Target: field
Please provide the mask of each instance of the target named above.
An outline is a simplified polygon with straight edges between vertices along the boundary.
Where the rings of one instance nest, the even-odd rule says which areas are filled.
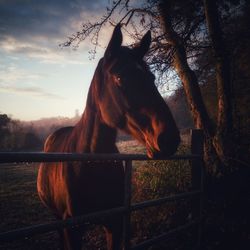
[[[2,164],[0,167],[0,229],[1,232],[21,227],[53,221],[54,217],[50,213],[40,202],[36,190],[36,180],[38,168],[38,164],[27,164],[7,165]],[[176,204],[169,207],[167,215],[164,211],[166,211],[164,207],[157,209],[156,222],[150,222],[151,214],[156,212],[151,209],[146,210],[143,216],[139,215],[134,215],[134,227],[138,228],[139,223],[144,229],[139,230],[133,241],[137,242],[138,238],[147,238],[150,230],[155,232],[162,229],[159,222],[165,220],[165,227],[171,223],[168,214],[174,215],[174,208]],[[133,196],[133,200],[143,200],[149,198],[156,198],[160,196],[160,192],[165,189],[163,184],[156,181],[161,178],[152,179],[151,175],[152,173],[142,167],[142,165],[147,163],[135,162],[135,166],[138,171],[137,175],[143,170],[142,174],[134,184],[138,192]],[[56,232],[52,232],[45,234],[36,236],[29,239],[19,240],[13,242],[0,245],[0,249],[5,250],[19,249],[23,250],[30,249],[59,249],[58,244],[59,240]],[[105,249],[104,244],[104,235],[99,227],[90,226],[90,229],[85,237],[85,247],[82,249]],[[127,141],[123,142],[119,142],[118,146],[121,152],[126,153],[145,153],[144,148],[133,141]],[[174,186],[179,184],[174,182],[173,172],[169,171],[169,192],[174,192]],[[159,166],[155,165],[151,169],[156,177],[159,173]],[[145,185],[145,180],[149,183],[143,191],[140,187]],[[189,217],[184,212],[180,218]],[[156,192],[148,192],[153,190],[154,188]],[[148,220],[144,221],[145,215]],[[163,180],[167,177],[162,176]]]
[[[1,165],[0,174],[0,217],[1,215],[0,224],[1,232],[17,228],[46,222],[54,219],[49,212],[40,202],[36,190],[36,179],[38,167],[38,164],[20,164],[16,165]],[[22,240],[9,244],[0,245],[0,249],[57,249],[56,245],[53,244],[58,241],[56,233],[50,233],[45,235],[37,236],[31,239]],[[53,245],[49,248],[48,248],[47,241],[48,237]]]

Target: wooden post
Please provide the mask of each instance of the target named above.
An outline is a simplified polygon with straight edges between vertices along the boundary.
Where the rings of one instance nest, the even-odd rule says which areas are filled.
[[[126,160],[125,163],[125,173],[124,192],[124,205],[126,209],[126,211],[123,218],[123,236],[124,250],[129,250],[130,248],[130,235],[131,213],[131,186],[132,166],[132,160]]]
[[[192,160],[191,168],[192,184],[192,189],[196,191],[200,190],[200,194],[198,199],[196,198],[192,199],[191,210],[192,208],[192,219],[199,218],[200,220],[198,227],[197,238],[198,236],[197,243],[197,249],[201,249],[202,224],[202,219],[203,197],[204,175],[204,167],[203,160],[204,148],[203,150],[204,144],[204,138],[203,131],[198,129],[193,129],[195,130],[191,130],[191,153],[195,155],[198,155],[199,157]]]

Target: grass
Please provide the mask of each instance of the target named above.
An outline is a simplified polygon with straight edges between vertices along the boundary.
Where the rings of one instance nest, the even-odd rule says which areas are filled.
[[[116,143],[117,146],[120,152],[120,153],[135,154],[146,154],[146,150],[144,146],[138,143],[137,141],[133,140],[128,140],[126,141],[120,141]]]
[[[37,164],[2,165],[0,167],[0,213],[1,217],[0,224],[0,231],[2,232],[26,226],[48,222],[54,220],[54,219],[47,209],[42,206],[36,191],[36,181],[38,166]],[[47,233],[49,234],[39,235],[28,239],[16,241],[12,243],[4,244],[0,245],[0,249],[57,249],[58,238],[56,233]],[[48,246],[48,239],[50,240],[50,244]]]

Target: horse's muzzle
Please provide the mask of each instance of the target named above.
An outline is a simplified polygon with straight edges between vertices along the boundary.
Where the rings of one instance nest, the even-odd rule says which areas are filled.
[[[167,157],[171,156],[176,153],[178,147],[180,142],[180,136],[178,131],[177,130],[176,134],[170,134],[165,132],[160,134],[157,138],[157,150],[152,150],[151,154],[152,158],[158,158]]]

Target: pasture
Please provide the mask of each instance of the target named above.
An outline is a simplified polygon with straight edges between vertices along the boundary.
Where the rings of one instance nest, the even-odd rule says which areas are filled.
[[[55,220],[52,214],[41,204],[36,191],[36,181],[38,164],[1,165],[0,172],[0,230],[1,232],[26,226],[48,222]],[[188,162],[173,162],[169,163],[163,162],[134,162],[133,185],[133,202],[137,202],[145,200],[158,198],[165,195],[188,190],[190,183],[190,170]],[[180,225],[189,220],[189,202],[177,202],[147,209],[133,213],[132,219],[133,231],[132,243],[136,243],[156,235],[161,232],[169,229],[174,226]],[[0,245],[0,249],[6,250],[19,249],[59,249],[59,238],[56,232],[53,232],[41,235],[30,238]],[[105,240],[105,235],[99,226],[89,225],[87,233],[84,238],[84,245],[83,249],[106,249]],[[117,143],[119,148],[122,153],[145,153],[145,149],[140,145],[134,141],[122,141]],[[187,241],[182,239],[189,237],[181,235],[179,240],[172,243],[174,249],[185,249]],[[164,246],[160,246],[153,249],[164,249]],[[178,243],[178,247],[174,247],[175,243]]]
[[[5,231],[24,226],[29,226],[38,223],[43,223],[46,221],[51,221],[54,219],[47,209],[44,209],[43,205],[40,202],[36,190],[36,179],[38,167],[37,164],[20,164],[18,165],[1,165],[0,181],[1,185],[0,190],[0,213],[1,217],[0,224],[1,231]],[[5,244],[0,246],[0,249],[57,249],[56,243],[58,242],[57,234],[53,233],[35,237],[31,239],[27,239]]]

